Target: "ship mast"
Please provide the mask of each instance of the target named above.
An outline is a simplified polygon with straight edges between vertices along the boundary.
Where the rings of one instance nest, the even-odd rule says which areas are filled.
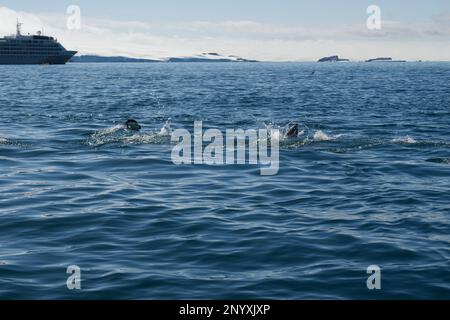
[[[22,22],[21,24],[17,18],[17,26],[16,24],[17,31],[16,31],[18,36],[22,35],[21,34],[21,30]]]

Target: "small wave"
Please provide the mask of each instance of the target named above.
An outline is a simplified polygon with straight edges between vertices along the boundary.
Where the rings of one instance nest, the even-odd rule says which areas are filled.
[[[3,146],[22,148],[27,148],[31,146],[31,144],[13,139],[13,140],[1,137],[0,138],[0,145],[5,145]]]
[[[450,164],[450,158],[430,158],[432,159],[428,159],[425,161],[429,162],[443,164]]]
[[[413,137],[409,136],[405,136],[403,137],[395,138],[390,141],[394,143],[407,144],[416,144],[417,142]]]

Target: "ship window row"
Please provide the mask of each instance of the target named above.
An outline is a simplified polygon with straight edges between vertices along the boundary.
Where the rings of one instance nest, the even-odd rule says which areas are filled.
[[[56,59],[59,57],[55,56],[2,56],[0,55],[2,58],[3,59],[11,59],[15,61],[20,60],[24,60],[28,61],[31,59],[44,59],[51,58]]]
[[[62,48],[56,47],[16,47],[0,46],[0,50],[59,50]]]
[[[49,55],[60,54],[60,52],[58,52],[52,51],[54,52],[46,51],[30,51],[26,52],[10,51],[0,51],[0,54],[3,55],[31,55],[37,54],[40,55]]]
[[[0,45],[0,48],[10,47],[11,48],[22,48],[26,49],[33,48],[38,48],[36,49],[43,48],[45,49],[50,48],[61,48],[58,46],[36,46],[20,45]]]
[[[59,45],[57,44],[45,44],[27,43],[16,43],[4,42],[0,42],[0,43],[3,47],[5,45],[17,47],[28,47],[32,46],[39,47],[59,47]]]
[[[8,40],[9,43],[20,43],[18,44],[27,43],[43,44],[48,43],[56,43],[53,41],[37,40]],[[5,39],[4,41],[6,41]]]
[[[16,42],[6,41],[8,42],[3,42],[3,44],[18,46],[27,46],[31,45],[40,46],[58,46],[58,43],[56,43],[40,42],[42,43],[36,42],[29,43],[25,42]],[[0,43],[2,43],[1,41]]]
[[[36,46],[0,46],[0,49],[4,48],[21,49],[58,49],[62,47],[54,47]]]
[[[31,52],[29,51],[36,52],[44,52],[48,51],[53,52],[58,52],[62,50],[58,48],[36,49],[26,49],[8,48],[0,48],[0,52],[18,51],[19,52]]]
[[[22,56],[27,55],[25,56],[34,55],[45,55],[43,56],[50,55],[54,55],[59,53],[57,52],[22,52],[1,52],[0,50],[0,55],[20,55]]]
[[[20,54],[37,53],[44,53],[42,54],[51,53],[58,53],[62,51],[56,51],[42,50],[36,51],[32,50],[28,51],[24,51],[8,50],[0,50],[0,53],[11,54],[15,53],[16,54]]]
[[[46,47],[60,47],[57,45],[39,45],[29,44],[31,45],[25,44],[19,44],[15,45],[11,44],[2,44],[2,46],[20,47],[27,47],[25,48],[34,47],[39,47],[37,48]]]

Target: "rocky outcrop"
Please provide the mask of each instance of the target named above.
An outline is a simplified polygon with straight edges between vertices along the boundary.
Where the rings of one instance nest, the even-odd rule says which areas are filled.
[[[380,57],[378,58],[377,58],[366,60],[366,62],[407,62],[404,60],[393,60],[392,58],[388,57]]]
[[[340,56],[335,55],[333,56],[325,57],[318,60],[318,62],[347,62],[350,60],[348,59],[342,59],[338,57]]]

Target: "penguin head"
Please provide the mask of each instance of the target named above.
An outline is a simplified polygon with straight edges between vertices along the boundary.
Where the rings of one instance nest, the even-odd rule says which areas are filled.
[[[128,130],[137,131],[138,131],[142,128],[136,120],[132,119],[128,119],[125,124],[125,125]]]

